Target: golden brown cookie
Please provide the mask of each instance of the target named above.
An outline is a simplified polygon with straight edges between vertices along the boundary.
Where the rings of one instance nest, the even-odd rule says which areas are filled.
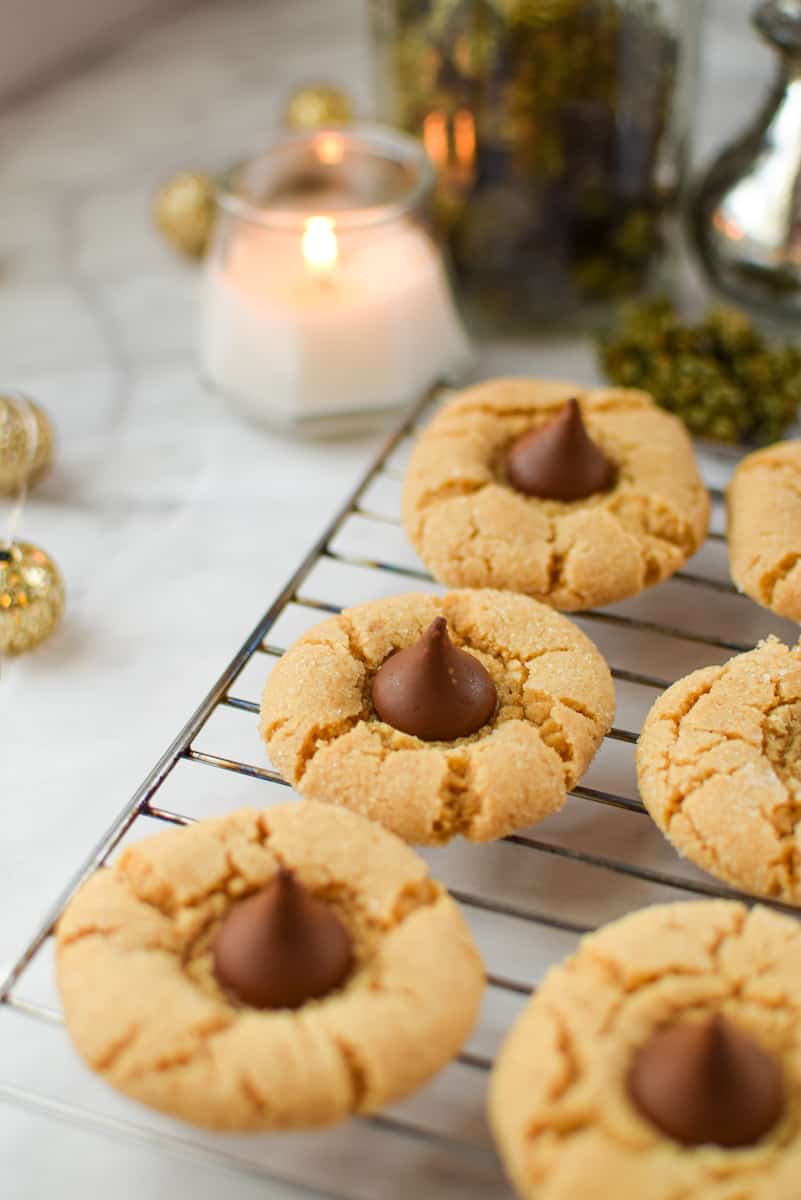
[[[113,1087],[146,1104],[202,1126],[232,1130],[289,1129],[328,1125],[353,1114],[373,1111],[417,1087],[453,1058],[474,1026],[483,990],[483,965],[459,910],[443,888],[429,878],[423,860],[387,832],[351,813],[316,804],[294,802],[264,811],[245,810],[151,838],[127,849],[111,869],[99,871],[77,892],[56,931],[58,980],[68,1029],[79,1052]],[[263,1010],[235,1004],[219,987],[213,970],[211,945],[222,920],[237,901],[272,881],[281,867],[288,867],[310,892],[333,906],[354,940],[357,967],[343,988],[297,1009]]]
[[[586,389],[570,383],[500,378],[466,390],[437,414],[418,442],[408,467],[403,494],[403,524],[413,545],[436,578],[449,586],[495,587],[521,591],[567,612],[605,604],[631,596],[675,573],[705,540],[710,501],[699,476],[690,439],[681,421],[657,407],[644,392],[621,389]],[[618,470],[613,489],[576,502],[545,500],[518,492],[507,481],[504,456],[515,439],[551,420],[573,396],[577,398],[589,434]]]
[[[701,669],[675,683],[656,701],[644,724],[636,752],[640,792],[649,813],[681,853],[718,878],[757,895],[779,898],[793,905],[801,902],[801,644],[791,649],[771,637],[750,652],[736,656],[723,665]]]
[[[528,597],[490,590],[464,590],[443,595],[410,594],[364,603],[316,625],[287,651],[268,679],[261,707],[261,728],[272,762],[303,795],[352,808],[380,822],[410,843],[440,843],[458,834],[477,841],[496,839],[556,812],[591,761],[612,721],[615,699],[609,669],[594,644],[566,618]],[[476,734],[449,742],[425,742],[378,720],[371,704],[371,683],[377,670],[391,654],[416,642],[433,620],[444,614],[454,643],[474,654],[493,678],[499,695],[494,715]]]
[[[489,1109],[493,1130],[505,1164],[521,1195],[532,1200],[792,1200],[797,1200],[801,1170],[801,926],[792,918],[730,902],[706,901],[653,907],[628,916],[584,939],[577,954],[551,971],[504,1043],[492,1075]],[[784,1105],[777,1123],[754,1144],[731,1150],[710,1143],[689,1148],[665,1134],[636,1108],[629,1090],[629,1074],[637,1052],[663,1027],[697,1021],[721,1014],[776,1062],[784,1080]]]
[[[731,574],[736,587],[761,605],[795,621],[801,621],[801,440],[783,442],[756,452],[744,458],[735,472],[727,491],[728,537]]]

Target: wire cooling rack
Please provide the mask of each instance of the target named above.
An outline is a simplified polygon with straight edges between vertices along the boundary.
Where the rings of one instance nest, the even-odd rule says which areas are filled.
[[[798,630],[736,594],[728,578],[722,492],[735,460],[701,452],[702,468],[714,502],[709,541],[685,571],[638,598],[574,618],[602,650],[613,670],[618,698],[616,722],[589,771],[561,811],[533,829],[484,847],[460,843],[425,852],[432,869],[460,902],[488,964],[489,989],[478,1027],[463,1053],[425,1089],[384,1113],[322,1133],[269,1136],[208,1135],[180,1124],[118,1096],[79,1063],[67,1039],[53,982],[53,928],[70,896],[84,879],[127,844],[169,825],[181,825],[246,804],[268,805],[287,798],[286,784],[266,762],[257,731],[258,700],[268,672],[291,641],[326,614],[363,600],[407,590],[439,590],[406,542],[398,515],[403,467],[415,434],[439,401],[427,396],[410,413],[175,740],[75,876],[0,988],[0,1051],[13,1044],[17,1076],[0,1084],[0,1097],[108,1134],[157,1142],[160,1147],[269,1181],[270,1197],[314,1196],[323,1200],[400,1200],[414,1194],[429,1200],[503,1200],[510,1196],[483,1117],[487,1072],[505,1032],[548,967],[572,951],[583,933],[642,905],[679,899],[738,895],[678,858],[645,813],[637,793],[632,750],[643,718],[661,690],[692,669],[722,661],[772,632],[792,642]]]

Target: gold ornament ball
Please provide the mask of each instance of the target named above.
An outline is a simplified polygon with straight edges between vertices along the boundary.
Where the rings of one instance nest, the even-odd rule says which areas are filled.
[[[53,431],[49,419],[42,409],[29,401],[30,409],[28,413],[26,403],[11,396],[0,394],[0,494],[9,494],[18,491],[23,484],[33,484],[51,465],[53,454]],[[35,432],[31,427],[31,415],[36,424]],[[30,445],[35,438],[35,446]]]
[[[217,205],[214,178],[206,172],[179,172],[165,182],[156,193],[153,206],[154,222],[173,246],[188,257],[201,258],[208,248],[216,217]]]
[[[322,84],[314,84],[298,90],[290,98],[285,111],[284,122],[287,127],[298,132],[315,130],[328,125],[348,124],[352,121],[353,113],[351,102],[348,96],[338,88]]]
[[[0,550],[0,654],[20,654],[32,648],[44,640],[53,632],[63,613],[65,598],[63,581],[56,565],[46,553],[30,543],[16,542],[8,549]]]

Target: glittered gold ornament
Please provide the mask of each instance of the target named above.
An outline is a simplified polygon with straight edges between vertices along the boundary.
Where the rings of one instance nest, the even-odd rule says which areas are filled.
[[[298,131],[312,131],[328,125],[348,124],[352,121],[353,115],[352,105],[348,96],[338,88],[322,84],[313,84],[297,90],[290,98],[284,114],[284,123],[289,128]]]
[[[49,636],[57,625],[63,612],[65,599],[63,582],[57,567],[46,553],[30,543],[14,542],[9,549],[0,549],[0,654],[19,654],[31,649]]]
[[[30,485],[44,473],[52,462],[53,446],[53,430],[47,415],[36,405],[24,398],[0,394],[0,494],[9,494],[17,491],[25,484]]]
[[[217,205],[215,184],[212,176],[204,172],[192,172],[187,171],[175,174],[158,189],[153,201],[153,215],[155,223],[173,247],[189,257],[200,258],[205,254],[209,244],[216,216]]]

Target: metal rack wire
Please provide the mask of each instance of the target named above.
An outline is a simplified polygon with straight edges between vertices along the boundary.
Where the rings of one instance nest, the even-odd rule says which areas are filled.
[[[40,1075],[0,1084],[0,1097],[119,1135],[152,1139],[168,1149],[268,1179],[286,1195],[301,1193],[331,1200],[383,1200],[417,1191],[428,1198],[508,1195],[481,1116],[481,1101],[494,1047],[546,968],[600,922],[651,901],[694,897],[739,897],[678,859],[651,824],[632,784],[631,759],[640,721],[660,691],[688,670],[751,648],[758,638],[774,631],[791,640],[794,628],[738,597],[727,578],[719,485],[710,487],[716,512],[707,548],[692,567],[644,597],[576,618],[607,655],[619,693],[619,715],[595,766],[571,795],[563,815],[491,847],[456,847],[427,855],[473,923],[489,964],[490,1000],[478,1034],[448,1071],[448,1094],[435,1090],[396,1109],[315,1138],[240,1140],[195,1133],[115,1097],[94,1081],[79,1104],[70,1093],[85,1073],[72,1061],[64,1067],[69,1087]],[[227,719],[238,714],[237,735],[254,727],[258,704],[244,685],[250,671],[253,691],[296,632],[344,606],[376,594],[436,587],[402,539],[397,508],[403,453],[434,402],[429,395],[410,412],[174,741],[74,876],[0,986],[0,1036],[11,1016],[29,1022],[11,1031],[41,1041],[47,1028],[53,1053],[69,1053],[51,978],[52,930],[71,895],[90,874],[108,861],[123,842],[166,824],[184,825],[205,812],[193,809],[193,796],[204,788],[217,792],[225,779],[262,787],[257,798],[266,803],[286,795],[286,784],[272,767],[212,748],[232,731]],[[401,1180],[393,1191],[385,1173],[374,1185],[342,1164],[357,1146],[361,1155],[367,1139],[371,1156]],[[714,486],[731,466],[707,456],[703,461]],[[182,776],[182,802],[169,800],[175,776]],[[227,718],[208,742],[206,736],[222,716]],[[332,1191],[328,1181],[341,1177],[345,1182]]]

